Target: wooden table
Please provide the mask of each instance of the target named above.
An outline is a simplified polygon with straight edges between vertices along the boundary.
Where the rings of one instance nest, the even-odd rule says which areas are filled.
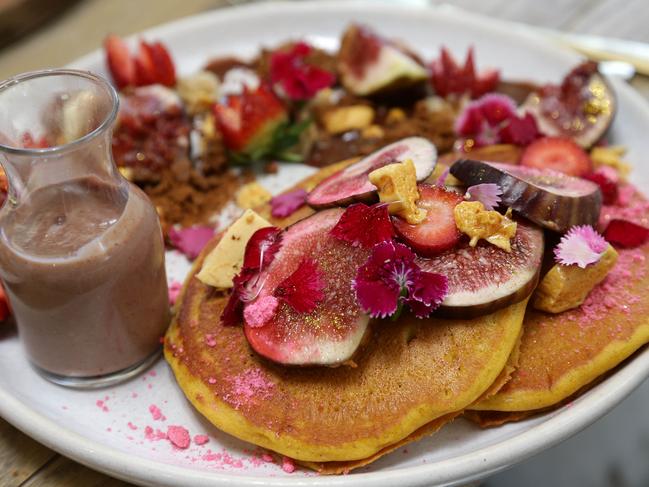
[[[71,9],[43,30],[0,52],[0,79],[28,70],[63,65],[98,46],[107,32],[125,35],[180,17],[239,2],[222,0],[109,0],[86,0]],[[649,42],[647,0],[517,0],[457,0],[447,2],[496,17],[564,30],[613,36]],[[96,472],[62,456],[32,440],[0,418],[0,487],[15,487],[19,486],[76,487],[125,486],[130,485]],[[649,99],[649,79],[637,77],[631,83]]]

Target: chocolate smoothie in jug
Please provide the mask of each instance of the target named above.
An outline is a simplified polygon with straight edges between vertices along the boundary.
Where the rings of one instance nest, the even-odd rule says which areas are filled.
[[[128,184],[112,184],[93,177],[86,177],[42,187],[31,192],[25,201],[5,218],[0,233],[0,272],[17,319],[20,334],[31,361],[44,371],[66,377],[100,376],[123,370],[140,362],[159,348],[159,340],[168,325],[169,317],[163,239],[155,210],[142,192]]]

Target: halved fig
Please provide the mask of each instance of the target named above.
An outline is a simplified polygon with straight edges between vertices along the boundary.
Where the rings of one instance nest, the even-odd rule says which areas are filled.
[[[562,233],[577,225],[596,225],[598,221],[602,202],[602,194],[596,183],[547,169],[543,170],[527,167],[464,159],[455,162],[449,171],[468,186],[483,183],[494,183],[499,185],[502,190],[502,205],[507,206],[544,228]]]
[[[402,46],[394,42],[384,39],[367,27],[353,24],[344,33],[338,57],[338,69],[342,83],[350,93],[360,96],[365,96],[377,94],[384,94],[413,86],[421,83],[428,78],[428,72],[415,56]]]
[[[417,181],[421,181],[427,178],[432,172],[436,164],[437,154],[435,146],[426,139],[419,137],[409,137],[393,143],[384,147],[325,179],[311,191],[307,198],[307,204],[317,208],[344,205],[357,201],[370,201],[374,199],[377,188],[369,181],[368,176],[370,172],[389,164],[411,159],[415,166]]]
[[[617,104],[615,94],[611,86],[605,78],[599,73],[595,62],[585,62],[573,69],[564,79],[560,85],[546,85],[536,92],[529,95],[522,106],[522,111],[528,111],[535,117],[540,130],[546,135],[569,137],[584,148],[589,148],[602,138],[610,126],[615,115]]]
[[[337,223],[344,210],[337,208],[319,212],[289,227],[283,234],[281,248],[268,268],[260,274],[258,282],[264,283],[256,299],[260,300],[273,295],[281,283],[294,273],[305,257],[314,262],[326,285],[323,291],[324,297],[310,313],[300,312],[281,300],[273,316],[262,326],[244,325],[245,334],[252,348],[261,355],[275,362],[288,365],[338,365],[350,359],[361,343],[368,327],[369,317],[361,310],[352,291],[352,282],[358,269],[369,257],[370,250],[351,246],[331,236],[330,231]]]
[[[537,284],[544,252],[544,235],[541,229],[524,220],[518,220],[517,232],[511,242],[512,252],[507,252],[483,241],[475,247],[470,247],[466,241],[455,247],[430,259],[418,257],[417,262],[423,271],[441,273],[448,278],[449,292],[436,313],[449,318],[469,318],[491,313],[497,310],[523,300],[531,294]]]

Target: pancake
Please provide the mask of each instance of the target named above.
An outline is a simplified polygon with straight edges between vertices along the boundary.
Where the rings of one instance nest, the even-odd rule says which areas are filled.
[[[526,313],[518,367],[511,379],[498,393],[477,403],[471,408],[478,411],[467,416],[485,426],[518,420],[558,405],[581,392],[608,371],[615,367],[649,341],[649,295],[646,291],[649,284],[649,244],[637,249],[619,249],[619,261],[603,282],[594,289],[581,307],[556,315],[548,314],[531,309]]]
[[[197,260],[185,283],[174,320],[165,338],[165,356],[187,398],[216,427],[236,437],[293,458],[301,463],[325,473],[340,473],[367,464],[393,449],[435,431],[485,394],[492,393],[507,380],[520,336],[526,301],[485,316],[469,320],[417,319],[407,314],[396,322],[374,321],[366,342],[356,354],[352,365],[335,368],[315,367],[288,367],[266,361],[251,350],[241,327],[222,327],[219,318],[227,300],[227,294],[206,286],[194,277],[204,257],[219,241],[216,237]],[[327,168],[299,185],[308,189],[336,169]],[[313,210],[303,208],[289,218],[273,223],[284,226],[309,215]],[[259,212],[268,216],[268,207]]]

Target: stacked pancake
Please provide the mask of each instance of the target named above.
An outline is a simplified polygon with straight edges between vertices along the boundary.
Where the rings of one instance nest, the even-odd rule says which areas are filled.
[[[193,406],[219,429],[241,439],[292,458],[322,473],[343,473],[369,463],[400,446],[434,432],[463,413],[484,427],[522,418],[557,406],[594,383],[649,340],[649,297],[644,291],[649,283],[646,260],[649,246],[620,251],[619,261],[604,282],[596,287],[582,306],[556,315],[533,310],[526,297],[490,313],[470,319],[417,318],[407,313],[395,322],[374,320],[353,360],[339,367],[301,367],[276,364],[253,351],[241,326],[222,327],[220,319],[230,294],[208,286],[195,277],[208,253],[220,242],[218,235],[197,260],[186,281],[175,319],[165,338],[165,355],[182,389]],[[269,207],[258,208],[258,213],[283,229],[316,212],[305,206],[286,219],[271,219]],[[346,162],[326,168],[298,185],[308,191],[350,163]]]

